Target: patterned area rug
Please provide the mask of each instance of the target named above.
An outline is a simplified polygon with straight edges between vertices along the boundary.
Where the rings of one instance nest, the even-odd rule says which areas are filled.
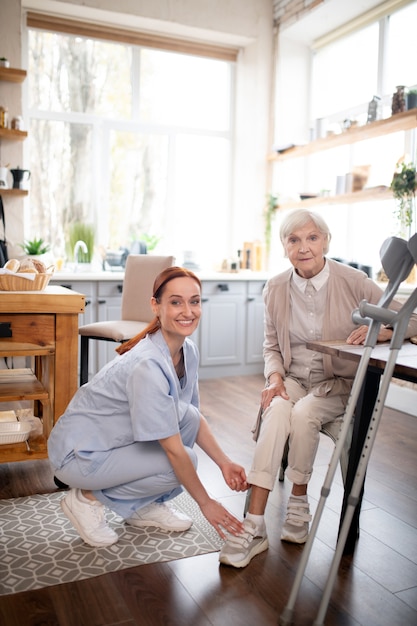
[[[85,579],[147,563],[169,561],[217,551],[221,548],[222,540],[201,513],[195,501],[185,492],[172,501],[173,505],[193,519],[193,524],[189,531],[181,533],[133,528],[124,524],[122,519],[107,509],[107,519],[120,537],[118,543],[106,548],[91,548],[84,543],[60,508],[59,502],[64,494],[56,493],[0,501],[0,595],[15,593]]]

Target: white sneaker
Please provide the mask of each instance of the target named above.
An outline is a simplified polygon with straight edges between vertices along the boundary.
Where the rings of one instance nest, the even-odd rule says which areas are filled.
[[[191,526],[193,522],[190,518],[164,503],[158,503],[154,502],[134,512],[132,516],[124,521],[128,524],[140,528],[151,527],[155,527],[163,530],[180,532],[188,530]]]
[[[288,503],[285,522],[282,528],[281,536],[281,540],[301,544],[305,543],[307,541],[309,530],[309,523],[313,517],[310,514],[309,505],[308,501],[304,502],[290,496]]]
[[[108,526],[105,518],[104,505],[98,501],[87,501],[82,495],[80,489],[73,488],[69,492],[67,496],[61,500],[61,508],[85,542],[89,545],[95,547],[103,547],[112,545],[118,541],[118,534]]]
[[[266,531],[260,532],[254,523],[248,519],[244,519],[243,524],[244,528],[244,532],[238,535],[229,534],[225,543],[220,552],[219,561],[224,564],[239,568],[246,567],[254,556],[268,549],[268,541]]]

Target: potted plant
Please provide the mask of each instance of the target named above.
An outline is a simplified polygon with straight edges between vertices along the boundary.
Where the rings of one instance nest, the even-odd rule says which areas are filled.
[[[410,237],[415,230],[415,193],[417,188],[416,167],[411,163],[406,163],[403,161],[397,164],[397,169],[394,175],[390,186],[394,197],[397,202],[395,213],[399,223],[399,232],[402,236],[406,236]]]
[[[410,89],[407,94],[407,99],[406,97],[407,103],[407,110],[411,110],[412,109],[417,108],[417,89]]]
[[[46,243],[42,238],[35,238],[31,240],[25,240],[22,244],[18,244],[28,256],[40,256],[47,253],[50,249],[50,244]]]
[[[0,67],[5,67],[7,68],[11,65],[6,57],[0,57]]]

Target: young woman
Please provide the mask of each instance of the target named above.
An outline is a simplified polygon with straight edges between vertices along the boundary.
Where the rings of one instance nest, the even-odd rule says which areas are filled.
[[[170,507],[167,502],[179,494],[183,486],[197,502],[203,514],[223,539],[226,531],[235,535],[243,530],[243,524],[207,493],[197,474],[197,457],[193,448],[196,443],[219,467],[228,486],[235,491],[247,490],[245,470],[230,460],[220,448],[199,408],[198,377],[198,350],[189,337],[197,328],[201,314],[201,282],[191,271],[180,267],[169,267],[156,278],[151,303],[156,318],[144,331],[118,348],[119,355],[109,363],[87,384],[80,388],[53,429],[48,442],[49,457],[57,479],[72,488],[61,502],[62,509],[85,542],[92,546],[108,546],[119,540],[116,533],[105,521],[106,506],[124,518],[127,524],[138,527],[154,527],[172,531],[186,531],[192,524],[192,520]]]

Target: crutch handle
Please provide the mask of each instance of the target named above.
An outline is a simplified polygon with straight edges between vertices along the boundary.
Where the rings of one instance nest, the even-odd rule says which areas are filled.
[[[359,305],[359,313],[363,319],[368,317],[376,321],[380,322],[384,324],[393,324],[394,321],[397,315],[397,312],[372,304],[368,303],[366,300],[362,300]]]

